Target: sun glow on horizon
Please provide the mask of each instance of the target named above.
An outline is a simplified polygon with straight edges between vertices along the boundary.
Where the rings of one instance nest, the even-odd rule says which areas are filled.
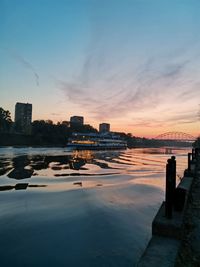
[[[56,1],[50,0],[48,5],[37,0],[33,1],[21,1],[16,4],[14,0],[9,0],[0,6],[3,11],[2,26],[0,30],[2,45],[0,49],[1,75],[0,96],[1,101],[0,106],[11,111],[13,120],[15,102],[33,103],[33,120],[68,121],[71,116],[76,115],[84,116],[85,122],[97,128],[100,123],[107,122],[111,124],[111,130],[122,132],[131,133],[135,136],[154,137],[164,132],[173,131],[185,132],[196,136],[200,134],[199,103],[200,96],[199,83],[200,57],[199,52],[200,36],[199,32],[200,22],[200,2],[191,3],[185,0],[179,1],[170,0],[164,3],[159,1],[117,1],[95,1],[89,0],[84,3],[80,0],[68,1]]]

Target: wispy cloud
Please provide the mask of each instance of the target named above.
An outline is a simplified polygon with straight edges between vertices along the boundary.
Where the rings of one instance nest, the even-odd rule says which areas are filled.
[[[163,124],[164,126],[169,128],[178,125],[190,124],[198,122],[199,119],[195,109],[191,110],[193,111],[183,112],[168,112],[168,114],[164,113],[163,116],[163,118],[158,114],[157,118],[156,116],[152,118],[149,117],[148,114],[145,116],[137,116],[132,119],[133,122],[128,124],[128,126],[134,127],[138,127],[142,129],[149,128],[154,128],[158,129],[159,128],[163,128]]]
[[[196,97],[200,99],[200,82],[198,82],[190,81],[191,86],[192,87],[188,88],[182,92],[180,92],[179,96],[182,100],[186,100],[191,98],[195,98]]]
[[[21,66],[30,71],[31,71],[34,77],[35,82],[38,87],[39,85],[39,75],[36,71],[32,64],[20,54],[17,52],[13,50],[6,48],[3,49],[6,51],[7,51],[8,55],[21,65]]]
[[[57,81],[57,86],[63,93],[68,101],[80,106],[83,111],[90,114],[94,119],[100,120],[116,118],[121,118],[142,112],[147,115],[156,109],[161,110],[163,106],[171,107],[171,103],[177,102],[177,109],[185,110],[182,103],[190,98],[195,99],[200,95],[196,84],[200,83],[200,79],[194,72],[192,67],[197,60],[194,54],[198,52],[192,49],[192,44],[180,44],[179,50],[175,44],[174,49],[161,49],[158,51],[148,51],[147,54],[141,50],[136,45],[136,51],[141,51],[141,58],[134,50],[134,43],[130,43],[133,47],[128,46],[125,40],[118,39],[118,35],[112,34],[106,26],[102,27],[102,20],[98,18],[98,10],[93,9],[94,19],[92,22],[92,27],[91,40],[80,72],[76,73],[76,77],[68,80],[61,80]],[[112,39],[109,43],[110,36],[117,39],[115,45]],[[147,48],[145,45],[141,44],[142,48]],[[187,119],[184,123],[188,123]],[[176,114],[176,109],[173,113]]]
[[[53,112],[49,115],[54,116],[59,116],[60,114],[61,113],[57,113]]]
[[[92,64],[91,60],[87,59],[83,67],[81,74],[77,77],[77,81],[70,82],[66,81],[57,81],[58,85],[68,99],[70,101],[79,105],[90,113],[92,112],[94,118],[98,119],[120,117],[118,116],[123,116],[133,111],[135,112],[154,108],[167,99],[168,94],[170,98],[172,92],[173,94],[174,87],[179,81],[183,73],[190,61],[188,60],[183,60],[176,63],[168,61],[160,65],[155,59],[148,60],[137,68],[136,71],[124,70],[113,70],[103,76],[102,72],[99,74],[102,80],[98,80],[98,78],[94,76],[90,77],[90,72],[93,72],[96,67],[96,63]]]

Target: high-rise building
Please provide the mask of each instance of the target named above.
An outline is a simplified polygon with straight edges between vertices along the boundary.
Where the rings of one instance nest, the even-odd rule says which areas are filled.
[[[101,133],[110,132],[110,124],[106,123],[102,123],[100,124],[99,125],[99,132]]]
[[[32,104],[26,103],[21,103],[17,102],[15,106],[15,128],[17,132],[26,134],[30,134],[31,132],[32,113]]]
[[[73,116],[71,117],[70,118],[70,124],[83,125],[84,123],[84,117],[80,116]]]

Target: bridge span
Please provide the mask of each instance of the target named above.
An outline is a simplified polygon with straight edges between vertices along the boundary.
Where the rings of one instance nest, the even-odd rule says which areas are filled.
[[[163,140],[178,141],[187,141],[189,142],[197,140],[195,139],[197,138],[192,135],[187,133],[175,131],[171,131],[173,132],[169,132],[163,133],[155,137],[155,139],[159,140]]]

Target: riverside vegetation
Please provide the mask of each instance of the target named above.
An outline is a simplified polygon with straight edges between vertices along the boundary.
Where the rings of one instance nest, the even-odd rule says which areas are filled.
[[[32,122],[31,129],[31,134],[26,134],[19,132],[11,118],[11,114],[7,109],[7,111],[0,107],[0,146],[62,146],[66,146],[68,140],[71,136],[73,132],[88,133],[95,133],[99,132],[92,126],[88,124],[82,125],[76,124],[72,124],[68,121],[64,121],[58,122],[55,125],[52,120],[36,120]],[[191,146],[185,142],[180,142],[160,140],[137,137],[131,134],[132,133],[117,132],[120,138],[126,141],[129,148],[138,147],[150,147],[173,146]]]

